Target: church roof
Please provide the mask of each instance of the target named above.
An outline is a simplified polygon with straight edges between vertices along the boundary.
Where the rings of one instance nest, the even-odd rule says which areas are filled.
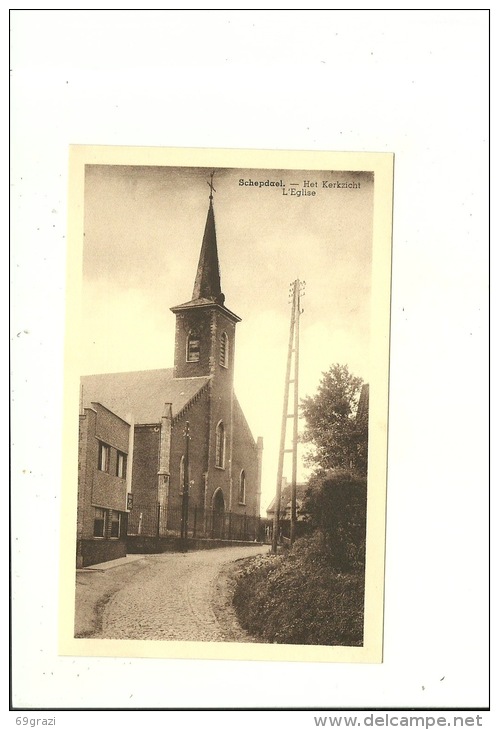
[[[82,398],[85,405],[93,401],[98,401],[117,415],[126,419],[131,413],[136,424],[159,423],[166,403],[172,403],[172,414],[174,418],[197,396],[210,379],[209,376],[186,378],[174,378],[172,369],[165,369],[100,374],[82,376],[81,383],[83,391]]]

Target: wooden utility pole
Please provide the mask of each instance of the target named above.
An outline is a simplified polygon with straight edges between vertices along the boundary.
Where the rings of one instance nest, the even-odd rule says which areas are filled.
[[[298,439],[298,427],[299,409],[298,396],[299,374],[299,326],[301,311],[300,297],[303,292],[304,283],[297,280],[294,283],[295,330],[294,335],[294,394],[293,413],[289,415],[293,420],[292,462],[291,504],[290,538],[291,545],[295,539],[297,513],[296,508],[297,459]]]
[[[272,552],[276,555],[279,538],[280,510],[281,495],[284,460],[284,453],[292,452],[291,512],[290,531],[290,540],[292,544],[295,538],[296,510],[296,486],[297,464],[298,426],[298,387],[299,365],[299,320],[302,313],[300,299],[304,292],[305,283],[297,279],[290,286],[290,295],[292,303],[286,373],[282,417],[280,446],[277,475],[272,546]],[[288,418],[293,418],[293,426],[292,449],[285,449],[287,425]],[[290,384],[294,384],[293,412],[288,414]],[[294,364],[294,377],[291,378],[292,360]]]

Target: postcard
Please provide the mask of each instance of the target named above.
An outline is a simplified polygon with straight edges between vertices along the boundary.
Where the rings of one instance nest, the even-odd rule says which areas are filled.
[[[61,521],[60,655],[89,656],[199,658],[380,663],[383,655],[383,602],[388,424],[393,155],[388,153],[308,152],[73,146],[70,153],[63,487]]]

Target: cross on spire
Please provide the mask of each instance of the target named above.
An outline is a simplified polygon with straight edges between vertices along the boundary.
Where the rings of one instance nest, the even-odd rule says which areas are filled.
[[[207,181],[208,186],[209,184],[210,190],[210,194],[209,198],[211,202],[213,199],[213,192],[216,192],[216,190],[213,185],[213,178],[215,173],[213,170],[210,176],[210,182]]]

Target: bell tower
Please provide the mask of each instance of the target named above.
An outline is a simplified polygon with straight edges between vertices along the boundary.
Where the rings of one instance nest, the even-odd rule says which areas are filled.
[[[191,300],[170,309],[176,316],[175,350],[174,363],[174,377],[179,378],[208,376],[218,376],[232,386],[235,343],[235,326],[241,319],[224,305],[225,297],[222,293],[218,255],[213,200],[213,172],[209,184],[210,188],[209,205],[195,281]]]

